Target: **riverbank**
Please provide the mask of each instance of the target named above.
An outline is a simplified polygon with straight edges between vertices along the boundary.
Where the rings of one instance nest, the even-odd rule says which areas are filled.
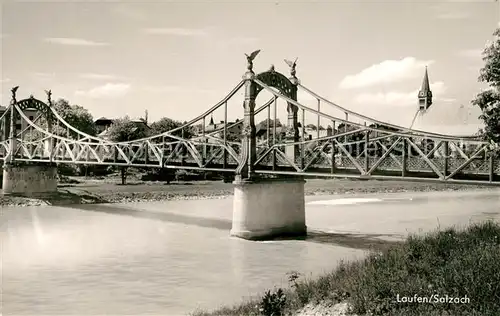
[[[185,199],[210,199],[227,197],[233,195],[233,184],[219,181],[172,182],[168,184],[161,182],[147,182],[131,178],[126,185],[121,185],[119,177],[96,178],[72,177],[66,179],[65,183],[60,184],[57,193],[30,198],[14,196],[0,196],[0,206],[29,206],[83,204],[110,203],[144,202]],[[305,188],[306,195],[333,195],[356,194],[414,192],[449,191],[458,191],[480,189],[493,189],[489,186],[437,183],[367,180],[335,179],[308,179]]]
[[[500,315],[500,302],[498,295],[500,288],[500,251],[500,225],[492,221],[479,224],[474,224],[464,229],[451,228],[421,236],[411,236],[404,243],[395,245],[386,251],[373,253],[363,260],[342,264],[336,269],[313,280],[304,279],[296,273],[289,274],[290,288],[269,292],[262,296],[233,307],[224,307],[211,312],[197,311],[192,316],[235,316],[239,315],[256,316],[282,315],[311,316],[377,315],[384,316],[455,315],[473,316],[486,315]]]

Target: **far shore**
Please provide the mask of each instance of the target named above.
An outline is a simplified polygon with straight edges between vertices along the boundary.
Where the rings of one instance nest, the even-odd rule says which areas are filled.
[[[164,182],[154,182],[142,181],[132,178],[128,180],[126,185],[121,185],[119,177],[96,178],[86,177],[71,177],[69,183],[60,183],[57,193],[34,197],[10,196],[0,195],[0,206],[30,206],[84,204],[111,203],[145,202],[192,199],[212,199],[229,197],[233,195],[233,184],[220,181],[175,181],[168,184]],[[306,196],[317,195],[338,195],[409,192],[458,191],[485,189],[492,189],[492,186],[443,183],[435,183],[396,181],[360,180],[341,179],[308,179],[305,185],[305,192]]]

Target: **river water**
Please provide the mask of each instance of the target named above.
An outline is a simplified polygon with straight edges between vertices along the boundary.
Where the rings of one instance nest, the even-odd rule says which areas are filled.
[[[287,286],[286,273],[293,270],[312,277],[335,267],[341,259],[352,260],[363,257],[366,251],[306,240],[295,240],[264,242],[251,242],[229,237],[232,212],[232,198],[223,199],[61,207],[5,207],[1,209],[3,315],[184,315],[198,308],[207,309],[240,302],[244,297],[250,297],[275,286]],[[353,196],[318,196],[306,198],[306,214],[308,229],[338,234],[375,236],[379,238],[401,238],[410,233],[423,232],[453,225],[465,225],[470,222],[491,219],[500,221],[500,191],[484,192],[415,193]]]

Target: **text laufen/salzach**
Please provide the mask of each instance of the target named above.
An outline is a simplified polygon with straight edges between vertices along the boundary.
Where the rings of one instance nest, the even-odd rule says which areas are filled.
[[[462,297],[457,297],[446,295],[442,296],[438,294],[434,294],[427,296],[419,296],[415,294],[414,296],[400,296],[398,293],[396,296],[396,303],[433,303],[456,304],[466,304],[470,303],[470,298],[466,295]]]

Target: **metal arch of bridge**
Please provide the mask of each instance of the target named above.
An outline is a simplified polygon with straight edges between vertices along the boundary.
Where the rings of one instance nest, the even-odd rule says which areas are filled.
[[[373,119],[371,125],[363,125],[344,118],[334,117],[319,111],[320,98],[315,95],[318,100],[318,111],[297,102],[297,91],[301,86],[295,76],[295,62],[290,64],[292,77],[288,78],[274,69],[255,75],[252,69],[253,63],[249,62],[248,70],[240,83],[220,102],[201,115],[180,127],[162,134],[128,142],[114,142],[85,134],[69,125],[54,109],[48,91],[48,104],[31,97],[17,102],[14,89],[10,107],[0,118],[2,122],[2,135],[6,136],[7,126],[14,127],[9,114],[12,110],[28,125],[28,129],[0,140],[0,157],[5,163],[20,162],[47,162],[98,165],[133,166],[137,167],[204,170],[236,173],[242,178],[250,179],[262,174],[326,177],[343,177],[385,179],[399,179],[453,182],[488,183],[500,185],[500,165],[498,157],[498,149],[485,142],[473,137],[457,137],[413,130],[388,124],[382,126]],[[205,121],[216,109],[224,108],[227,114],[228,100],[244,87],[245,91],[244,120],[228,124],[227,117],[224,126],[213,131],[205,131]],[[303,122],[306,113],[318,116],[318,128],[320,117],[332,122],[333,134],[310,140],[304,140],[304,124],[302,124],[302,141],[298,136],[298,112],[300,108]],[[272,143],[269,122],[273,103],[276,114],[276,99],[287,101],[288,119],[286,138],[278,140],[274,125]],[[267,139],[261,142],[256,140],[254,116],[265,110],[268,114]],[[202,122],[202,134],[189,139],[179,136],[179,130],[192,127],[198,121]],[[242,142],[227,141],[228,129],[239,124],[243,125]],[[44,125],[36,120],[31,121],[22,110],[35,107],[48,122]],[[255,97],[264,89],[274,96],[255,110]],[[66,128],[66,134],[52,132],[48,125],[52,121]],[[26,138],[26,132],[39,134],[36,138]],[[336,124],[343,124],[343,128],[335,129]]]

